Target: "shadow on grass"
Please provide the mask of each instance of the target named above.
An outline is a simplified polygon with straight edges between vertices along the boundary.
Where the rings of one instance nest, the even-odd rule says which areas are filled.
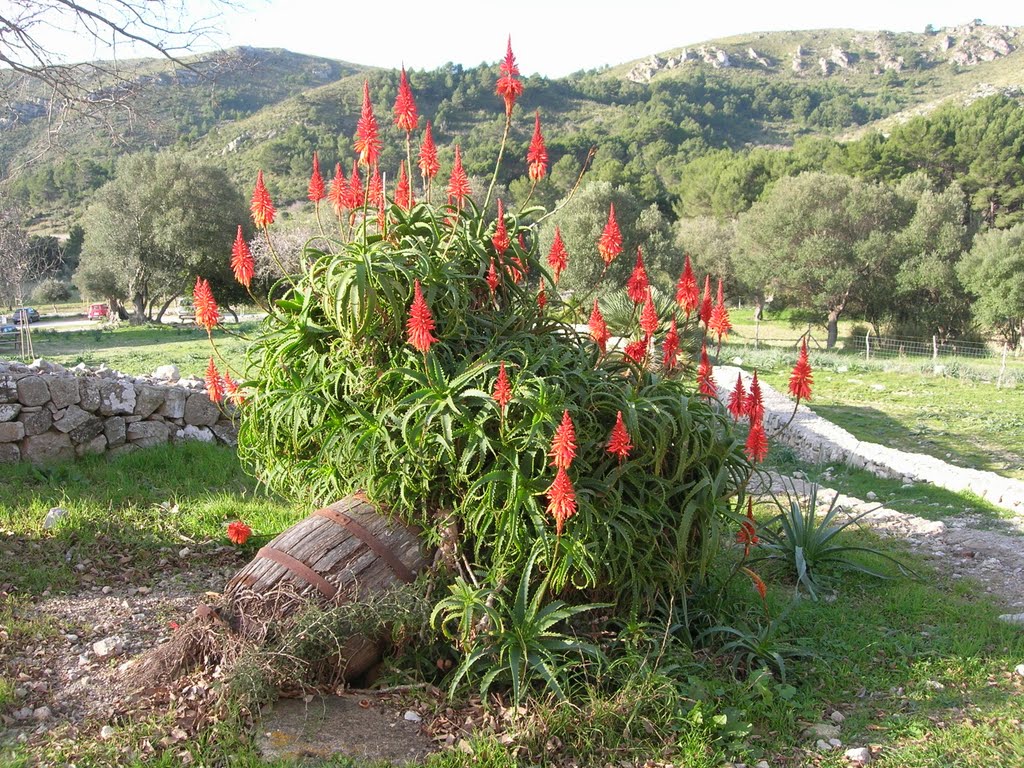
[[[185,561],[178,553],[186,548],[189,566],[224,559],[225,527],[230,520],[243,519],[255,532],[246,546],[230,550],[226,556],[242,565],[260,545],[309,512],[258,491],[255,482],[243,473],[234,450],[195,442],[137,451],[111,460],[95,457],[37,468],[24,464],[3,467],[0,478],[0,590],[37,594],[47,589],[57,591],[111,577],[141,585],[150,579],[161,562]],[[43,529],[43,521],[51,507],[62,507],[69,513],[51,530]]]

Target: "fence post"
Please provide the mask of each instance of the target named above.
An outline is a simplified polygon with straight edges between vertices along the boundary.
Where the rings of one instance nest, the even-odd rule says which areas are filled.
[[[1002,353],[1002,359],[1001,366],[997,380],[997,389],[1002,387],[1002,382],[1006,367],[1006,360],[1008,348],[1008,344],[1004,342]]]
[[[760,319],[755,317],[755,343],[754,345],[755,349],[759,349],[759,339]]]
[[[933,335],[932,339],[933,353],[933,364],[937,364],[938,356],[938,351],[937,336]]]
[[[865,346],[866,360],[870,360],[870,330],[865,335]]]

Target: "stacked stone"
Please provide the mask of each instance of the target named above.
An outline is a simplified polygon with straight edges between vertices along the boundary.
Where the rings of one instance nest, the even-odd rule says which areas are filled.
[[[0,464],[24,461],[43,463],[90,454],[117,455],[146,447],[189,440],[236,445],[236,429],[232,421],[230,408],[223,409],[209,400],[203,381],[192,378],[179,380],[175,366],[163,366],[152,376],[134,377],[101,367],[93,370],[81,364],[70,371],[56,364],[38,360],[30,365],[0,361]]]

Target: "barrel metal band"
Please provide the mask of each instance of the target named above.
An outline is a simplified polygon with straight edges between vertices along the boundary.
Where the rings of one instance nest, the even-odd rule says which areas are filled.
[[[270,546],[266,546],[257,551],[257,556],[273,561],[318,589],[325,598],[333,600],[338,590],[329,582],[307,565],[288,554]]]
[[[407,583],[415,582],[415,576],[405,564],[381,541],[357,521],[347,515],[330,508],[318,509],[314,514],[332,521],[346,529],[365,544],[385,562],[399,579]]]

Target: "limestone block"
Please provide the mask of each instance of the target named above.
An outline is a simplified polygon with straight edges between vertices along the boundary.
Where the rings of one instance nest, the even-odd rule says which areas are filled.
[[[40,435],[26,437],[21,444],[21,450],[23,458],[34,463],[42,463],[57,460],[74,458],[74,451],[70,437],[59,432],[50,431]]]
[[[61,419],[54,421],[53,426],[60,432],[67,433],[83,425],[91,419],[97,417],[76,405],[71,405],[66,410],[64,415]]]
[[[87,411],[94,412],[98,411],[100,407],[100,381],[90,377],[86,377],[79,380],[80,396],[80,403],[81,408]]]
[[[12,374],[2,374],[0,377],[0,403],[18,403],[17,380],[22,377]]]
[[[25,435],[29,436],[41,434],[49,430],[52,424],[52,414],[46,408],[34,413],[22,413],[18,420],[24,425]]]
[[[101,434],[87,442],[83,442],[75,447],[75,451],[77,456],[92,455],[96,455],[104,453],[107,447],[106,437]]]
[[[49,388],[45,379],[40,376],[27,376],[18,380],[17,385],[18,399],[21,404],[27,406],[42,406],[50,400]]]
[[[178,441],[195,441],[209,443],[215,443],[216,439],[215,435],[211,428],[186,425],[185,427],[174,432],[174,439]]]
[[[66,376],[56,376],[50,377],[48,383],[51,401],[55,408],[61,409],[80,402],[80,389],[78,380],[74,378]]]
[[[238,441],[238,431],[236,425],[227,420],[222,420],[212,427],[212,430],[220,442],[233,447],[237,445]]]
[[[0,422],[0,443],[11,443],[22,439],[25,435],[24,423],[18,421],[12,422]]]
[[[165,417],[175,419],[181,419],[185,413],[185,406],[188,395],[187,391],[177,388],[168,388],[165,393],[165,401],[158,410],[159,414]]]
[[[127,426],[126,435],[129,442],[140,447],[147,447],[165,444],[168,440],[168,430],[166,424],[159,422],[140,421],[132,423]]]
[[[20,449],[16,443],[10,442],[12,443],[0,443],[0,464],[18,463],[21,457]]]
[[[106,419],[104,423],[104,432],[108,445],[112,447],[122,445],[126,440],[126,423],[124,417],[114,416]]]
[[[133,414],[148,417],[164,404],[164,398],[165,388],[146,384],[135,383],[134,387],[136,395],[136,400]]]
[[[98,416],[91,416],[88,421],[72,430],[68,434],[72,441],[76,445],[90,442],[104,433],[104,419]]]
[[[220,418],[221,414],[216,404],[211,401],[205,392],[195,392],[188,396],[185,406],[184,418],[186,423],[196,426],[214,426]]]
[[[7,422],[15,420],[22,408],[21,404],[15,403],[9,404],[0,404],[0,422]]]
[[[116,415],[125,415],[133,413],[136,405],[136,393],[132,380],[116,380],[104,382],[100,387],[100,413],[105,416]]]

